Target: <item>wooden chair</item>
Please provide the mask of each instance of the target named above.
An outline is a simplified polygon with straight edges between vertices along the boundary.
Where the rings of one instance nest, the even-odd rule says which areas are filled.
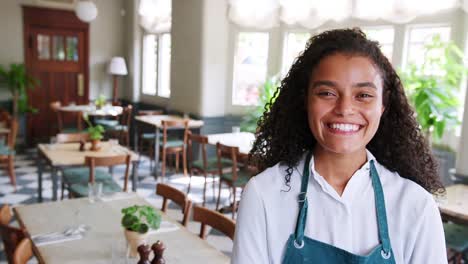
[[[4,244],[4,251],[7,257],[8,263],[14,263],[14,258],[13,258],[15,250],[22,239],[26,238],[26,234],[24,230],[19,228],[13,227],[9,225],[11,221],[12,217],[11,211],[9,205],[3,205],[0,209],[0,234]]]
[[[461,225],[449,222],[443,223],[446,242],[447,249],[453,254],[449,257],[448,262],[456,264],[461,264],[464,257],[466,262],[466,257],[468,253],[468,227]]]
[[[131,155],[127,153],[127,155],[101,157],[85,156],[85,163],[88,168],[88,176],[83,176],[83,173],[78,173],[74,174],[66,171],[63,172],[63,179],[68,187],[70,197],[86,197],[88,194],[88,183],[100,182],[103,186],[103,193],[108,193],[124,191],[125,193],[128,189],[128,183]],[[124,177],[124,185],[122,189],[112,177],[112,175],[104,171],[96,170],[96,167],[106,166],[107,167],[124,164],[126,165]]]
[[[204,207],[195,206],[193,213],[193,220],[197,222],[201,222],[201,227],[199,237],[206,240],[206,234],[205,230],[207,225],[212,227],[220,231],[227,236],[232,240],[234,240],[235,226],[235,222],[231,219],[228,218],[222,214],[218,212],[208,209]]]
[[[129,133],[130,129],[132,115],[132,111],[133,109],[132,105],[127,105],[127,106],[123,108],[123,111],[121,116],[117,125],[109,126],[105,126],[106,130],[106,134],[107,133],[114,137],[118,138],[122,145],[127,145],[125,146],[129,147],[130,141],[130,137]]]
[[[183,155],[182,156],[183,162],[183,168],[184,176],[188,175],[187,174],[187,167],[186,146],[188,134],[188,120],[162,120],[163,134],[163,138],[161,148],[162,165],[161,168],[162,177],[164,180],[166,169],[166,165],[167,155],[174,154],[176,158],[176,173],[179,166],[179,154]],[[174,130],[174,129],[178,130],[183,129],[183,140],[177,139],[169,139],[168,134],[168,130]]]
[[[138,149],[140,153],[144,153],[146,150],[148,153],[149,158],[150,156],[150,171],[153,171],[153,163],[152,165],[154,158],[154,141],[156,137],[156,133],[152,132],[145,132],[141,133],[141,131],[138,136]],[[160,110],[141,110],[136,114],[139,116],[147,116],[162,115],[164,111]],[[147,146],[147,148],[144,147]]]
[[[13,259],[13,263],[16,264],[27,264],[29,260],[33,257],[32,243],[30,239],[29,238],[25,238],[21,240],[16,249],[14,252]]]
[[[174,202],[182,208],[183,217],[182,224],[186,227],[188,222],[192,205],[192,201],[181,191],[177,189],[165,184],[160,183],[156,185],[156,194],[162,196],[163,200],[162,211],[165,212],[167,211],[168,199]]]
[[[206,200],[207,177],[210,173],[213,178],[213,197],[215,197],[215,176],[218,175],[218,162],[217,157],[207,159],[206,146],[208,143],[208,139],[206,136],[193,134],[189,130],[187,143],[189,166],[189,171],[190,179],[187,194],[190,194],[192,175],[195,174],[202,174],[205,180],[204,184],[203,195],[203,206],[205,206]],[[201,149],[201,159],[194,161],[193,156],[193,143],[197,143]],[[229,160],[224,158],[221,160],[223,168],[232,166],[232,162]]]
[[[56,135],[57,144],[58,143],[75,143],[83,141],[89,141],[89,134],[87,133],[60,133]]]
[[[8,172],[10,179],[11,183],[16,191],[16,177],[14,165],[14,160],[16,152],[15,151],[17,132],[18,134],[18,121],[16,119],[9,117],[5,122],[6,126],[11,130],[6,138],[6,145],[2,143],[0,145],[0,163],[6,163]]]
[[[248,169],[242,166],[238,166],[239,151],[238,147],[227,146],[222,144],[218,142],[216,146],[217,151],[218,165],[218,172],[220,176],[218,197],[216,205],[216,210],[218,210],[220,201],[221,192],[222,184],[225,183],[231,188],[233,196],[233,201],[231,206],[232,214],[232,219],[234,219],[237,209],[236,194],[236,190],[238,187],[243,188],[247,183],[251,176],[251,172],[248,171]],[[232,168],[230,172],[223,172],[222,159],[225,158],[229,158],[232,162]]]

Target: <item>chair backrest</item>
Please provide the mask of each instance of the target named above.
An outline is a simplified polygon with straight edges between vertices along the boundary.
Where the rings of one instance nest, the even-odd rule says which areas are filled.
[[[163,129],[163,147],[166,145],[167,141],[167,131],[171,129],[182,129],[184,130],[183,141],[186,145],[187,141],[188,133],[188,124],[189,120],[185,120],[181,119],[182,120],[162,120],[161,122]]]
[[[206,146],[208,143],[208,137],[203,135],[195,134],[194,134],[190,131],[188,131],[187,139],[188,157],[189,164],[190,164],[194,161],[193,156],[193,142],[198,143],[201,149],[202,155],[203,166],[203,170],[207,170],[207,159]]]
[[[206,240],[206,234],[205,230],[207,225],[212,227],[220,231],[227,236],[232,240],[234,239],[235,227],[235,222],[231,219],[216,211],[214,211],[204,207],[195,206],[193,212],[193,220],[197,222],[201,222],[201,227],[199,237]]]
[[[29,259],[31,259],[33,255],[32,244],[31,240],[28,238],[23,238],[17,246],[14,252],[13,259],[13,263],[16,264],[25,264],[27,263]]]
[[[188,221],[192,205],[192,201],[189,199],[185,193],[177,189],[165,184],[159,183],[156,186],[156,194],[162,196],[163,200],[162,211],[166,213],[167,207],[167,201],[168,199],[174,202],[182,208],[183,218],[182,222],[184,226],[187,226]]]
[[[61,132],[63,128],[63,123],[62,114],[60,110],[59,109],[61,106],[61,102],[59,101],[54,101],[50,103],[50,108],[56,113],[57,121],[58,131]]]
[[[129,129],[131,121],[132,113],[133,106],[129,104],[125,107],[123,109],[122,115],[120,120],[120,124],[128,127]]]
[[[130,168],[131,156],[132,155],[128,154],[127,155],[111,156],[102,157],[86,156],[85,159],[85,164],[90,167],[90,171],[89,182],[94,182],[95,180],[95,168],[101,166],[112,166],[124,164],[126,165],[125,173],[124,178],[124,186],[123,191],[127,192],[128,186],[129,170]]]
[[[230,146],[224,145],[218,142],[216,145],[218,163],[218,167],[219,175],[223,175],[223,168],[221,160],[224,158],[230,159],[232,162],[232,176],[233,174],[232,180],[236,182],[237,178],[238,166],[237,159],[239,155],[239,148]]]
[[[7,257],[8,263],[14,263],[13,258],[14,252],[17,246],[21,240],[25,238],[25,231],[21,229],[14,227],[10,226],[9,224],[12,218],[10,207],[7,205],[3,205],[0,209],[0,235],[3,241],[4,245],[4,250]]]
[[[163,110],[139,110],[137,115],[142,116],[158,115],[162,115],[163,114]]]
[[[87,141],[89,141],[89,134],[87,133],[60,133],[56,135],[57,144],[58,143],[72,143],[81,142],[82,140]]]

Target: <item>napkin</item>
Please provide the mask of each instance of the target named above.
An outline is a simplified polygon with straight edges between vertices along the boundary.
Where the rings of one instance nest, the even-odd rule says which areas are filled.
[[[81,239],[83,238],[83,234],[79,233],[77,234],[67,235],[63,234],[51,235],[37,235],[32,237],[32,240],[36,246],[42,246],[70,241]]]

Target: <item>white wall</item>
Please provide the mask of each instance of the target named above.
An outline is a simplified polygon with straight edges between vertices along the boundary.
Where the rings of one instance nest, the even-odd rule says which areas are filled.
[[[121,16],[121,9],[123,8],[124,0],[97,0],[96,2],[99,13],[97,19],[91,22],[90,27],[90,99],[94,98],[101,93],[110,98],[112,91],[112,83],[111,76],[107,74],[105,66],[112,56],[121,56],[125,55],[125,40],[124,29],[125,17]],[[3,37],[0,45],[0,64],[7,65],[14,62],[19,63],[24,62],[23,38],[23,29],[21,4],[34,4],[35,0],[2,0],[0,3],[0,35]],[[0,93],[0,100],[5,100],[9,97],[4,93]],[[123,83],[122,79],[119,84],[121,89],[128,89],[127,87],[123,87]]]

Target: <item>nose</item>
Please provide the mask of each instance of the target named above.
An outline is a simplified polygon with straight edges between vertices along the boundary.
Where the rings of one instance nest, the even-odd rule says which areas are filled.
[[[347,96],[340,96],[336,102],[336,103],[334,111],[337,114],[341,116],[346,116],[354,114],[355,112],[353,101],[351,97]]]

